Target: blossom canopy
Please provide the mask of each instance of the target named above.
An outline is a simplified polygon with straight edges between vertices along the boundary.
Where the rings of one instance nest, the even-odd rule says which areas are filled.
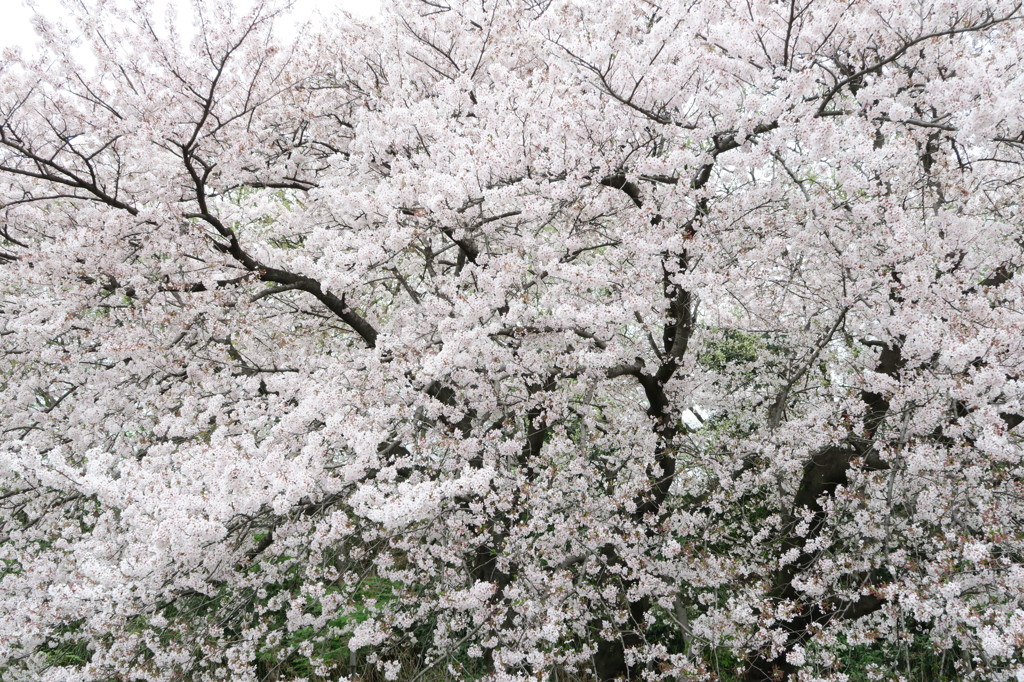
[[[901,675],[897,652],[933,662],[937,675],[1002,681],[1024,670],[1024,456],[1021,442],[1024,348],[1024,10],[1018,1],[885,0],[697,3],[618,0],[389,0],[380,17],[309,26],[289,45],[274,37],[286,5],[195,2],[196,36],[183,38],[149,0],[99,0],[35,22],[45,48],[31,59],[8,49],[0,66],[0,618],[0,677],[6,680],[566,679],[846,680],[850,674]]]

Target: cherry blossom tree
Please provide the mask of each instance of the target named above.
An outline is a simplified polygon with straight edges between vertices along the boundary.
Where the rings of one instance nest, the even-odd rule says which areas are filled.
[[[98,0],[36,23],[45,47],[37,58],[6,50],[0,70],[0,674],[5,680],[640,679],[846,680],[855,652],[935,651],[941,674],[1000,681],[1024,676],[1024,449],[1015,428],[1024,418],[1024,289],[1017,271],[1024,265],[1024,9],[1017,0],[894,0],[688,3],[575,0],[393,0],[368,24],[344,17],[281,45],[273,29],[286,7],[195,2],[196,36],[184,36],[146,0]],[[882,660],[865,672],[895,679],[906,664]]]

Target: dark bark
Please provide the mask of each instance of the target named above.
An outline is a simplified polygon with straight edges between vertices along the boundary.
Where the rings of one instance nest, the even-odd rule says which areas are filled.
[[[770,595],[773,600],[805,602],[795,618],[778,624],[787,634],[786,644],[778,657],[769,657],[766,651],[753,652],[748,659],[744,682],[764,682],[788,679],[794,667],[786,661],[786,655],[797,645],[809,638],[812,627],[823,626],[837,616],[850,619],[860,617],[880,608],[884,602],[879,598],[865,595],[856,603],[825,610],[816,602],[806,600],[800,591],[794,587],[794,579],[812,567],[818,552],[803,549],[821,534],[828,520],[822,500],[833,496],[838,487],[847,483],[850,468],[857,457],[861,458],[860,466],[874,470],[887,469],[889,465],[878,457],[873,443],[889,412],[890,402],[880,393],[864,391],[861,396],[866,408],[863,423],[863,434],[850,433],[847,442],[828,446],[813,454],[804,467],[803,474],[784,524],[785,533],[780,548],[780,555],[797,548],[800,552],[795,560],[778,570],[773,577]],[[875,370],[896,379],[905,363],[900,350],[901,338],[892,343],[883,345]],[[811,513],[811,522],[803,533],[797,533],[796,529],[806,510]]]

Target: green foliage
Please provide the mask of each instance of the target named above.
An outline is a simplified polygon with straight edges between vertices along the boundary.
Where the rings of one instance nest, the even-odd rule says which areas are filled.
[[[717,338],[711,338],[705,343],[703,351],[698,357],[698,361],[702,366],[717,372],[722,372],[731,367],[750,363],[757,359],[759,350],[763,347],[763,341],[756,336],[735,330],[727,329],[721,331],[721,335]]]
[[[81,668],[90,661],[92,654],[85,639],[80,637],[82,621],[76,621],[56,629],[46,644],[41,647],[41,651],[48,666],[55,667],[62,667]]]
[[[261,679],[278,680],[303,678],[319,679],[318,668],[347,674],[359,669],[359,657],[348,648],[349,634],[353,626],[368,619],[373,611],[395,599],[396,584],[391,581],[371,575],[362,578],[354,589],[348,588],[351,610],[329,619],[323,627],[317,628],[308,626],[288,631],[286,608],[267,612],[269,631],[283,634],[279,640],[260,649],[256,655]],[[265,596],[255,601],[265,604],[285,591],[290,595],[285,603],[304,599],[306,613],[316,616],[323,616],[323,606],[320,600],[301,595],[299,588],[304,582],[297,561],[287,570],[287,579],[279,583],[267,586]],[[332,584],[325,589],[325,594],[336,594],[344,588]]]
[[[964,678],[958,670],[961,659],[958,649],[938,649],[926,633],[919,632],[909,641],[898,645],[884,642],[854,646],[847,650],[841,658],[841,671],[849,676],[849,682],[869,682],[876,680],[904,679],[908,682],[953,682]]]

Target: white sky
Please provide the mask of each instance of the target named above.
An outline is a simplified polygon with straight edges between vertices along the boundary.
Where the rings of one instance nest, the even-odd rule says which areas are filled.
[[[30,21],[32,14],[25,0],[0,0],[0,54],[4,48],[19,46],[27,55],[33,51],[36,40]],[[330,16],[336,9],[344,9],[357,16],[368,17],[379,12],[380,0],[294,0],[293,23],[299,23],[321,15]],[[60,0],[33,0],[33,4],[46,15],[59,17],[63,11]],[[190,16],[191,0],[158,0],[158,5],[165,6],[164,2],[176,3],[181,6],[179,16]],[[290,27],[282,26],[284,35],[288,35]],[[91,4],[96,0],[80,0],[87,4]]]

